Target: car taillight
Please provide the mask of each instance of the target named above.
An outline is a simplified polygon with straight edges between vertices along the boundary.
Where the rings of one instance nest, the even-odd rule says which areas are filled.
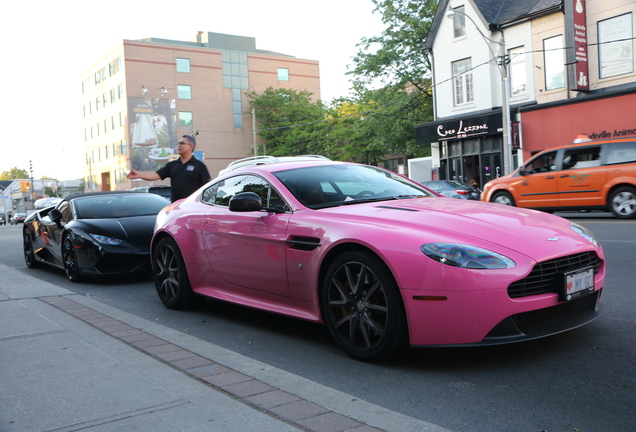
[[[455,190],[455,192],[457,192],[459,194],[464,195],[470,193],[466,190]]]

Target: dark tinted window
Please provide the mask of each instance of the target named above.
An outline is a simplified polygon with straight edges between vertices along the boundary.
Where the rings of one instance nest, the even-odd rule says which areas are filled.
[[[576,148],[565,150],[563,160],[563,170],[572,169],[588,168],[600,166],[600,146],[594,146],[592,147]]]
[[[115,218],[141,216],[155,215],[163,208],[169,204],[168,200],[156,194],[136,193],[121,195],[109,195],[111,194],[78,198],[74,200],[75,208],[79,219]]]
[[[537,157],[524,166],[523,170],[530,173],[549,172],[555,170],[555,166],[556,156],[557,152],[549,152],[544,154]]]
[[[205,190],[202,195],[203,202],[227,207],[231,198],[238,193],[247,192],[253,192],[260,195],[263,207],[267,207],[278,208],[285,211],[291,210],[276,190],[272,188],[268,182],[258,176],[248,175],[239,175],[216,183]]]
[[[64,225],[65,224],[69,223],[73,218],[70,202],[64,201],[58,206],[58,210],[62,213],[62,217],[61,221]]]
[[[346,165],[321,165],[275,172],[274,174],[300,202],[309,207],[313,206],[338,205],[344,202],[355,201],[364,198],[382,199],[400,196],[405,197],[421,196],[426,197],[432,197],[431,193],[414,183],[394,173],[379,168],[361,165]]]

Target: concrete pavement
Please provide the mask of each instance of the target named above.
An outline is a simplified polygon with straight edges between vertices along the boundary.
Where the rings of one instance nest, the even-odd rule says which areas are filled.
[[[30,276],[24,272],[0,264],[0,432],[27,431],[212,431],[296,431],[335,432],[348,431],[451,432],[438,426],[399,414],[188,335],[127,313]]]

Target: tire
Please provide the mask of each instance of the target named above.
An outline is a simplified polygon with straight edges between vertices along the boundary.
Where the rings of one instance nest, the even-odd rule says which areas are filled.
[[[394,356],[407,347],[408,335],[405,311],[397,284],[385,264],[378,258],[368,253],[358,252],[347,252],[338,257],[330,266],[326,274],[321,293],[321,307],[324,319],[335,342],[351,356],[362,361],[377,361]]]
[[[636,188],[628,186],[622,186],[612,192],[609,201],[609,207],[611,211],[617,218],[624,219],[629,219],[636,218]]]
[[[23,247],[25,262],[28,268],[35,268],[40,267],[40,263],[36,260],[33,244],[32,238],[27,229],[23,229]]]
[[[510,194],[510,193],[503,191],[494,194],[492,198],[491,197],[491,202],[510,206],[515,206],[515,202],[513,198]]]
[[[165,306],[170,309],[182,309],[191,305],[194,297],[189,281],[184,260],[178,246],[174,240],[168,237],[164,237],[158,241],[153,251],[153,274],[157,293],[160,299]]]
[[[66,235],[63,240],[62,245],[62,259],[65,273],[68,279],[72,282],[77,282],[81,280],[81,277],[79,269],[79,265],[77,257],[77,253],[74,245],[69,235]]]

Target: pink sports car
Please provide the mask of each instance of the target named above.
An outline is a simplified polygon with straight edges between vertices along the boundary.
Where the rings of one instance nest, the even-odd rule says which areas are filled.
[[[282,158],[250,158],[227,168],[221,175],[184,200],[172,204],[159,213],[151,246],[152,263],[158,297],[170,309],[186,308],[196,294],[326,324],[337,344],[355,358],[373,362],[393,355],[409,346],[502,344],[547,336],[585,325],[601,315],[600,299],[606,270],[603,249],[590,231],[565,219],[544,213],[485,202],[458,200],[441,197],[417,183],[382,168],[308,157]]]

